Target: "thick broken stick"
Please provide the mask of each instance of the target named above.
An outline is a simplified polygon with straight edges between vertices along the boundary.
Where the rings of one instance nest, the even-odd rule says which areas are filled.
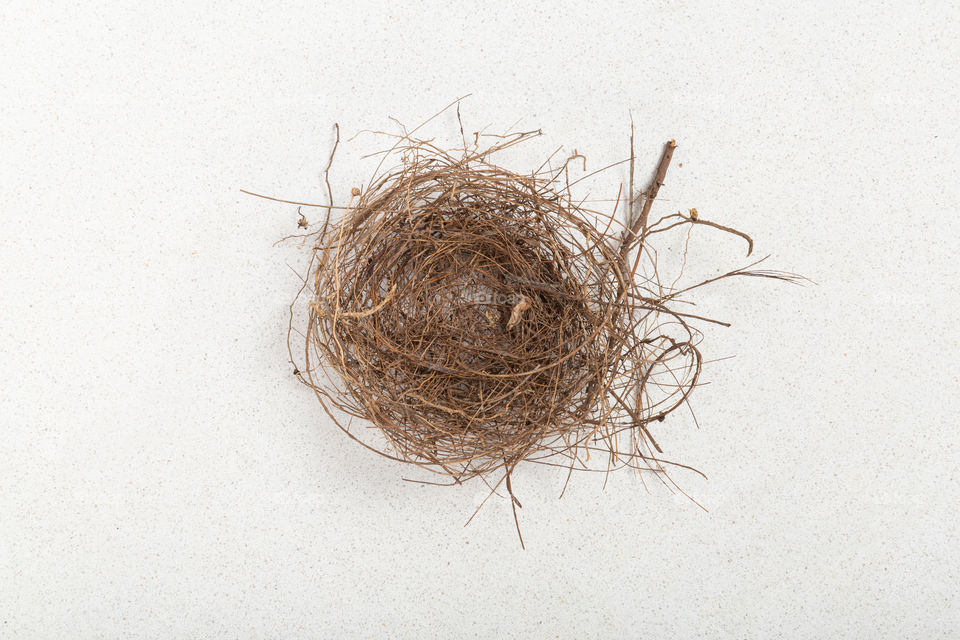
[[[643,243],[650,211],[660,188],[664,183],[666,173],[676,146],[676,142],[672,140],[666,144],[653,181],[644,193],[644,202],[640,213],[635,220],[631,220],[628,233],[624,236],[624,254],[634,238],[639,237],[638,250],[642,250]],[[634,197],[631,192],[630,197]]]
[[[651,208],[660,188],[664,183],[665,178],[676,144],[674,140],[669,141],[665,147],[653,181],[644,193],[644,203],[639,215],[634,218],[633,214],[635,197],[633,193],[633,176],[634,154],[631,135],[630,182],[629,205],[628,210],[632,218],[628,222],[628,227],[623,234],[620,247],[620,263],[622,271],[626,269],[629,253],[635,239],[639,238],[637,245],[638,251],[642,251],[643,243],[647,229],[647,222]]]

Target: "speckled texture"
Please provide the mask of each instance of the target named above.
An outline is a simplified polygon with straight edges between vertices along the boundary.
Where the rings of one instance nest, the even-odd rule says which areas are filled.
[[[294,4],[282,9],[184,2],[151,9],[116,4],[4,3],[0,25],[0,269],[0,638],[629,637],[956,637],[960,632],[958,506],[958,169],[957,10],[946,3],[766,3],[737,8],[704,2],[662,6],[602,2],[475,7],[446,2]],[[414,124],[467,91],[466,127],[542,126],[547,140],[513,157],[525,167],[559,144],[584,152],[592,168],[625,155],[629,110],[633,110],[642,171],[652,170],[664,139],[680,142],[659,208],[685,207],[751,232],[772,265],[806,274],[820,284],[806,289],[747,280],[702,291],[697,309],[735,324],[707,331],[707,358],[737,356],[708,365],[705,385],[693,397],[700,428],[681,414],[661,425],[657,438],[672,458],[698,466],[711,478],[675,477],[710,513],[657,485],[626,475],[575,478],[561,502],[562,472],[521,468],[514,481],[528,550],[520,551],[506,500],[492,500],[468,528],[462,525],[484,494],[482,484],[447,490],[401,482],[408,470],[371,455],[334,430],[285,362],[285,312],[301,261],[295,246],[270,246],[295,228],[296,211],[241,195],[239,188],[316,201],[334,120],[347,132],[389,126],[388,114]],[[693,242],[706,266],[742,264],[742,243],[697,228]],[[335,166],[333,180],[341,194],[367,176],[357,156],[375,142],[360,137]]]

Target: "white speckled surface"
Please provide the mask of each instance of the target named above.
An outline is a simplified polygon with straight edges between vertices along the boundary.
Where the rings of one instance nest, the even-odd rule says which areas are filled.
[[[958,166],[958,10],[947,3],[762,3],[734,8],[713,3],[568,3],[553,9],[534,3],[299,3],[260,9],[231,2],[126,9],[121,3],[13,3],[0,8],[0,269],[0,638],[633,637],[956,637],[960,632],[958,519]],[[338,120],[346,131],[390,127],[390,114],[412,125],[467,91],[466,127],[542,126],[547,142],[586,153],[593,167],[623,157],[632,109],[642,170],[652,169],[664,139],[680,142],[659,207],[698,207],[701,215],[750,231],[774,266],[804,273],[820,284],[805,289],[744,280],[703,292],[697,309],[733,322],[733,328],[708,331],[704,350],[717,361],[693,399],[701,429],[682,415],[661,424],[657,438],[674,460],[696,465],[710,477],[676,476],[710,513],[630,475],[576,479],[561,502],[562,475],[540,468],[517,471],[527,551],[519,550],[506,501],[491,501],[467,529],[462,525],[484,493],[479,485],[443,490],[401,482],[406,470],[369,454],[335,431],[289,372],[284,342],[286,304],[296,289],[297,249],[271,244],[295,228],[295,210],[240,195],[240,187],[297,199],[322,199],[320,177]],[[694,234],[705,265],[739,266],[742,247],[734,240]],[[335,167],[332,179],[341,193],[360,179],[361,138]],[[532,147],[519,166],[542,159]]]

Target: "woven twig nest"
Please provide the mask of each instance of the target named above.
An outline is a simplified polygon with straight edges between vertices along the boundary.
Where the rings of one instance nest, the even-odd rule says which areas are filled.
[[[629,189],[606,214],[577,205],[571,197],[568,165],[521,175],[493,164],[490,155],[540,133],[528,132],[504,137],[486,150],[464,148],[452,153],[405,133],[388,152],[403,159],[396,168],[377,173],[363,192],[356,188],[341,216],[328,216],[314,238],[313,258],[305,287],[310,288],[304,364],[295,370],[314,390],[330,417],[352,438],[383,455],[442,474],[455,484],[482,475],[494,491],[504,481],[515,508],[510,472],[523,461],[589,470],[588,460],[602,460],[605,472],[626,466],[665,474],[666,462],[648,427],[687,401],[701,374],[700,335],[689,321],[711,321],[674,310],[681,294],[705,282],[681,290],[661,287],[653,260],[644,268],[651,236],[680,226],[702,224],[747,237],[730,228],[679,212],[648,222],[651,205],[663,181],[675,144],[667,144],[653,183],[644,193],[633,190],[633,154]],[[735,275],[790,279],[790,275],[747,268],[729,272],[708,282]],[[372,438],[351,426],[351,417],[378,429],[383,438]],[[618,206],[627,223],[617,223]]]
[[[622,294],[626,280],[616,251],[590,223],[536,177],[520,176],[480,162],[469,164],[435,156],[420,159],[385,177],[362,196],[328,234],[328,242],[318,253],[309,331],[310,353],[338,376],[343,388],[327,398],[342,412],[373,422],[385,434],[392,456],[439,469],[458,480],[512,465],[532,455],[573,446],[586,432],[605,427],[603,400],[637,348],[638,337],[627,329],[631,308]]]

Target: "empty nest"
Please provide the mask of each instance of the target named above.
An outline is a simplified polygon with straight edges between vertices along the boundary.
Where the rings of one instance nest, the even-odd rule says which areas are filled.
[[[522,174],[495,165],[491,155],[540,134],[539,130],[495,137],[495,144],[480,150],[480,135],[453,152],[403,131],[364,190],[355,189],[341,216],[332,217],[333,195],[327,180],[330,202],[321,229],[306,236],[313,240],[312,260],[304,284],[308,305],[302,362],[291,340],[291,358],[301,379],[313,389],[333,421],[351,437],[379,454],[445,475],[452,484],[481,476],[494,493],[504,483],[517,517],[511,475],[520,462],[538,462],[573,469],[610,471],[625,467],[667,474],[662,452],[649,427],[686,402],[701,376],[700,334],[690,323],[710,320],[676,310],[680,295],[707,282],[678,290],[661,286],[646,246],[654,235],[680,226],[702,224],[744,237],[751,252],[753,242],[743,233],[700,218],[694,210],[650,220],[651,206],[664,179],[676,144],[668,142],[649,188],[635,191],[633,137],[629,161],[630,183],[606,214],[576,204],[570,194],[569,166],[576,153],[560,166]],[[790,274],[755,269],[755,263],[706,282],[739,275],[790,280]],[[382,439],[358,434],[349,417],[378,428]],[[389,157],[402,159],[393,169],[382,169]],[[291,314],[291,338],[298,334]]]

